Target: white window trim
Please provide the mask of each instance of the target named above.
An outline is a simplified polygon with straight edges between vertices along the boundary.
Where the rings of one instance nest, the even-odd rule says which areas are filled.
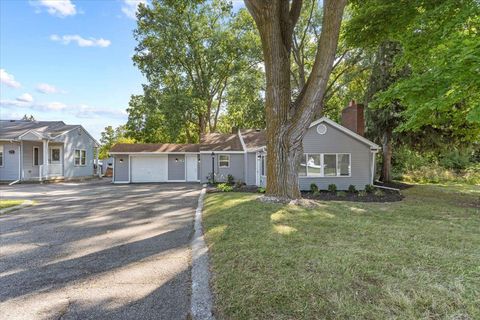
[[[85,149],[74,149],[74,166],[79,167],[85,167],[87,164],[87,156],[86,151]],[[76,152],[77,150],[80,151],[79,164],[75,164],[76,154]],[[82,160],[82,151],[86,152],[85,153],[85,164],[80,164],[82,163],[81,158]]]
[[[33,146],[32,153],[32,166],[34,166],[35,167],[40,165],[40,151],[38,146]],[[39,150],[38,151],[38,164],[35,164],[35,149]]]
[[[230,168],[230,155],[228,154],[219,154],[218,157],[218,167],[221,169],[225,169]],[[227,161],[225,160],[221,160],[221,157],[226,157],[224,156],[228,157],[228,165],[226,166],[222,166],[221,163],[223,161]]]
[[[342,152],[340,153],[304,153],[306,160],[306,164],[308,163],[308,156],[311,155],[320,155],[320,162],[321,170],[320,174],[309,174],[308,169],[308,165],[306,165],[306,174],[307,175],[303,176],[299,175],[299,178],[319,178],[317,177],[326,178],[346,178],[351,177],[352,169],[351,164],[352,158],[351,153]],[[324,163],[324,155],[335,155],[336,157],[336,175],[334,176],[325,176],[324,171],[325,166]],[[340,175],[340,170],[338,162],[338,155],[349,155],[349,174],[347,175]]]
[[[0,165],[0,167],[4,167],[4,159],[5,161],[4,152],[4,145],[2,145],[4,144],[0,145],[0,150],[2,161]]]

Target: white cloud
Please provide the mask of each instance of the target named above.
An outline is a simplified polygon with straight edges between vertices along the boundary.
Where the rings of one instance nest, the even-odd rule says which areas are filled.
[[[14,88],[18,88],[22,85],[19,82],[14,79],[14,76],[8,73],[7,73],[5,69],[0,69],[0,83],[2,83],[10,87]]]
[[[35,2],[31,2],[32,5],[38,8],[41,7],[46,8],[47,12],[52,15],[60,17],[74,16],[77,12],[75,5],[69,0],[40,0]]]
[[[136,19],[136,15],[137,9],[139,4],[145,4],[147,3],[146,0],[124,0],[124,4],[121,9],[122,11],[127,17],[132,19]]]
[[[33,97],[31,101],[20,100],[20,96],[17,100],[0,100],[0,107],[10,107],[23,108],[41,111],[61,111],[66,109],[68,107],[64,104],[59,102],[37,103],[33,102]]]
[[[31,96],[29,93],[25,93],[15,99],[20,102],[33,102],[34,98],[33,100],[32,94]]]
[[[36,86],[36,90],[41,93],[48,94],[59,93],[63,93],[63,91],[52,85],[45,83],[40,83]]]
[[[99,108],[93,107],[86,105],[81,105],[77,108],[77,112],[75,115],[80,118],[115,118],[126,119],[127,115],[126,111],[117,109]]]
[[[66,45],[67,45],[71,42],[76,42],[78,46],[83,47],[100,47],[104,48],[110,46],[111,42],[112,41],[101,38],[97,39],[91,37],[87,39],[79,35],[65,35],[61,36],[54,34],[50,36],[50,40],[57,42],[60,42]]]

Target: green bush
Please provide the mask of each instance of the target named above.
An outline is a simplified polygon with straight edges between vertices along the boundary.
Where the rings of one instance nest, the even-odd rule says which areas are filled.
[[[329,192],[336,193],[337,189],[337,186],[335,184],[332,184],[328,185],[328,190]]]
[[[310,188],[311,193],[317,193],[319,192],[319,188],[318,187],[315,183],[311,183]]]
[[[348,190],[349,193],[356,193],[356,191],[357,191],[355,186],[353,185],[349,185]]]
[[[462,170],[466,169],[471,163],[472,154],[472,150],[461,150],[453,149],[442,154],[439,160],[439,165],[447,169]]]
[[[346,197],[347,193],[344,191],[339,191],[335,194],[339,197]]]
[[[266,189],[262,187],[259,187],[257,191],[259,193],[265,193],[266,191]]]
[[[358,194],[361,198],[362,197],[368,196],[367,195],[366,191],[362,190],[361,191],[360,190]]]
[[[381,189],[377,189],[374,191],[374,195],[377,196],[384,196],[384,191],[380,190]]]
[[[235,184],[234,183],[234,176],[230,174],[228,174],[227,177],[227,183],[231,185]]]
[[[233,187],[230,185],[226,183],[222,183],[217,185],[217,189],[223,192],[229,192],[233,191]]]
[[[401,175],[400,179],[405,182],[410,183],[436,183],[457,182],[471,184],[480,184],[480,164],[471,165],[467,168],[465,170],[457,171],[451,169],[447,169],[435,164],[429,165],[431,166],[422,167],[417,170],[412,170]]]
[[[368,193],[373,193],[375,191],[375,187],[373,185],[369,184],[368,184],[366,185],[365,186],[365,192]]]

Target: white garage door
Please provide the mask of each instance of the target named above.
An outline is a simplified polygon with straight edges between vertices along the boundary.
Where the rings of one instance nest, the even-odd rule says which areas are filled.
[[[132,177],[131,178],[132,182],[163,182],[167,181],[168,177],[168,155],[156,155],[154,156],[135,156],[131,158]]]

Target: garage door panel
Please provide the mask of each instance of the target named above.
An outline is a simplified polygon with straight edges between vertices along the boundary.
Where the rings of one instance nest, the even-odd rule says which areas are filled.
[[[131,161],[132,169],[132,182],[163,182],[167,181],[168,177],[168,159],[167,155],[157,155],[155,156],[136,156],[132,157]]]

